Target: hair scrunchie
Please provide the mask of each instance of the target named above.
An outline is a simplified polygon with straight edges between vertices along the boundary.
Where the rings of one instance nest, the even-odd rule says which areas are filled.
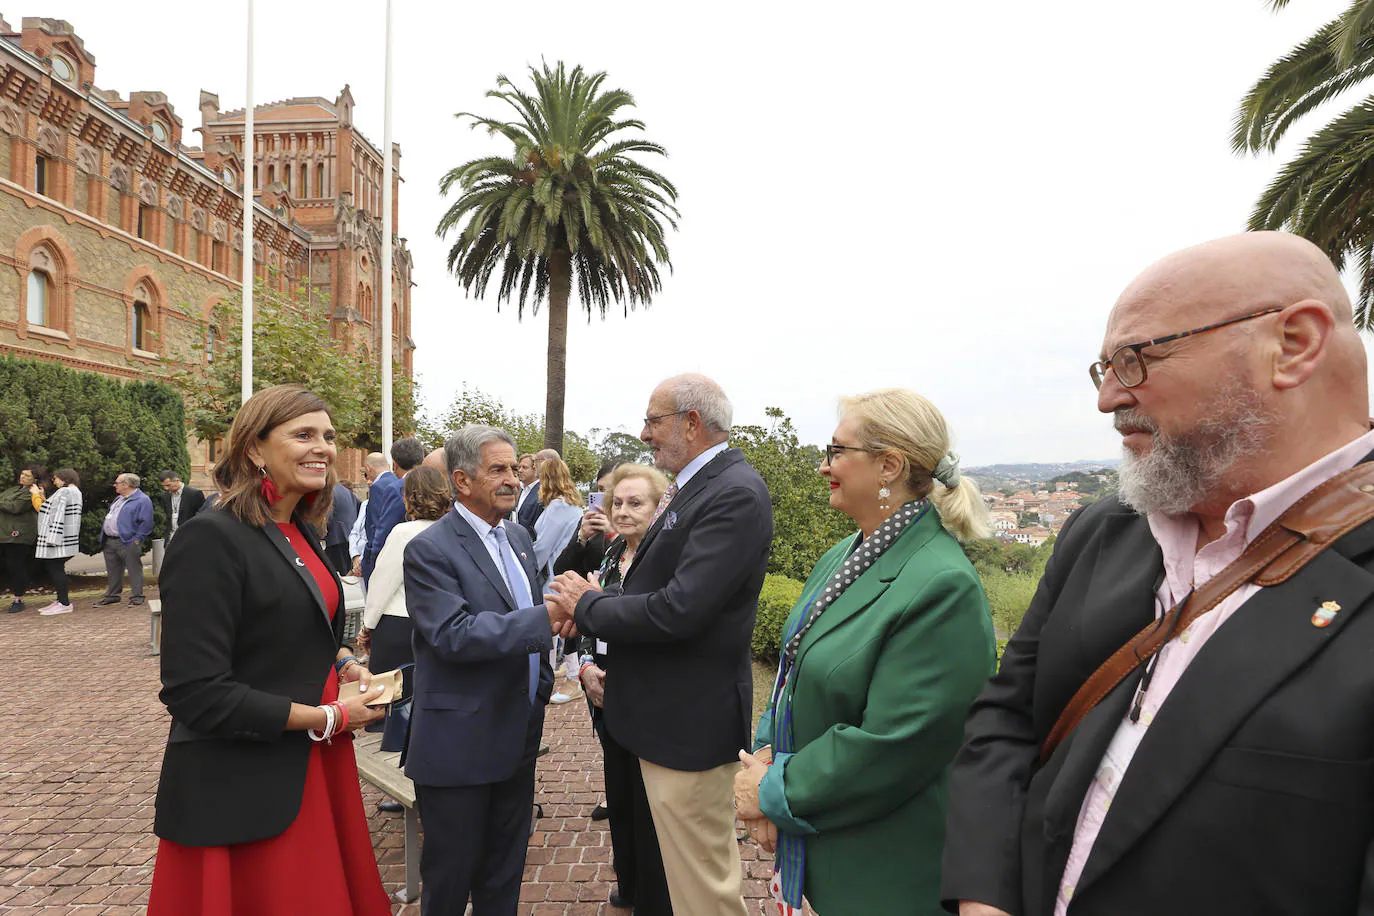
[[[962,478],[959,469],[959,458],[956,453],[951,452],[941,459],[932,472],[932,477],[948,488],[954,488]]]

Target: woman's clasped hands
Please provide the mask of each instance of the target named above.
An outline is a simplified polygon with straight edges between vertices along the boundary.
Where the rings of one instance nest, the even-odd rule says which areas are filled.
[[[751,754],[741,749],[739,756],[743,766],[735,775],[734,799],[737,815],[744,824],[750,837],[768,853],[775,852],[777,841],[777,828],[762,811],[759,804],[759,787],[772,761],[771,746],[766,746]]]

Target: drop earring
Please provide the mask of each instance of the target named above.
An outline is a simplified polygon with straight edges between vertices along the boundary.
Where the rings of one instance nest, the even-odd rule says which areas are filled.
[[[880,511],[886,512],[890,510],[889,500],[891,492],[886,482],[882,482],[878,492],[879,502],[879,507]]]

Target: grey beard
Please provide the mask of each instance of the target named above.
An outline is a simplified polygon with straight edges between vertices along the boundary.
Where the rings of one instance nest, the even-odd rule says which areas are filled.
[[[1206,414],[1189,432],[1175,438],[1161,434],[1149,419],[1130,411],[1118,411],[1118,424],[1127,419],[1153,432],[1150,452],[1142,457],[1124,448],[1119,480],[1119,500],[1141,513],[1159,512],[1171,515],[1185,514],[1227,488],[1232,470],[1242,461],[1263,452],[1270,440],[1277,418],[1264,407],[1257,393],[1236,380],[1215,394]]]

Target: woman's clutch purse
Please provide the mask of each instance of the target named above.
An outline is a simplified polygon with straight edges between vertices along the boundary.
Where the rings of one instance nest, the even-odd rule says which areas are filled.
[[[399,668],[387,672],[372,674],[369,683],[369,689],[377,685],[385,687],[382,693],[367,701],[365,705],[372,707],[388,705],[400,698],[403,691],[403,673]],[[340,684],[338,697],[341,701],[353,698],[361,694],[358,680]]]

